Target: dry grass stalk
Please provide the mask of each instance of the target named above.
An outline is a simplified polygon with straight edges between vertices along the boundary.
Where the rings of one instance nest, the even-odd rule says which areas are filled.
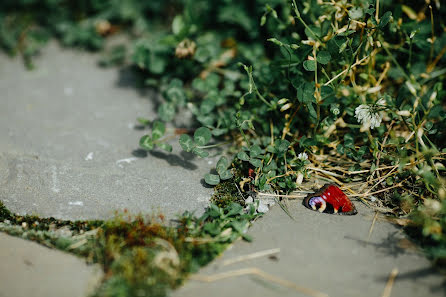
[[[401,187],[403,186],[403,182],[401,182],[393,186],[377,191],[370,193],[358,194],[350,195],[347,196],[351,197],[356,197],[361,198],[374,195],[380,193],[385,192],[389,190],[394,188]]]
[[[67,249],[67,250],[71,250],[76,249],[80,247],[88,242],[87,239],[83,238],[85,239],[81,239],[81,240],[74,243],[70,245]]]
[[[343,176],[326,170],[318,168],[312,167],[307,167],[307,169],[317,171],[325,174],[329,176],[339,177],[343,177]]]
[[[223,266],[230,265],[236,263],[253,259],[261,257],[269,256],[280,252],[280,248],[273,248],[275,249],[270,249],[253,253],[247,255],[243,255],[235,258],[223,261]]]
[[[377,219],[378,213],[379,212],[375,211],[375,214],[370,228],[367,240],[368,243],[371,237],[371,233],[372,234],[375,223]]]
[[[203,282],[213,282],[227,278],[240,276],[247,275],[254,275],[259,277],[265,280],[296,290],[296,291],[311,297],[328,297],[328,295],[322,292],[318,291],[308,288],[297,285],[290,281],[279,278],[255,267],[250,267],[248,268],[238,269],[212,275],[208,276],[202,275],[193,275],[189,278],[191,279]]]
[[[267,193],[257,192],[257,195],[262,196],[267,196],[278,197],[290,199],[297,199],[304,198],[308,195],[293,195],[277,194]]]
[[[396,167],[395,167],[391,170],[385,175],[377,182],[371,187],[367,190],[365,194],[367,194],[371,192],[371,190],[372,190],[378,185],[382,183],[394,170],[398,168]]]
[[[389,278],[387,282],[383,292],[382,297],[390,297],[392,288],[396,277],[398,274],[398,270],[397,268],[393,268],[389,276]]]
[[[329,82],[324,83],[324,86],[327,86],[335,80],[347,72],[347,71],[351,70],[358,65],[359,65],[363,62],[368,58],[370,57],[366,56],[360,60],[354,63],[351,67],[347,68],[328,81]]]

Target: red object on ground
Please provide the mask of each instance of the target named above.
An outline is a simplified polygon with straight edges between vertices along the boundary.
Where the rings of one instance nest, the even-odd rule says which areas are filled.
[[[333,184],[328,184],[323,186],[320,190],[313,194],[308,195],[303,201],[304,206],[310,209],[321,212],[326,213],[348,215],[354,215],[358,213],[354,205],[346,195],[342,191],[340,188]]]
[[[255,177],[255,171],[251,168],[249,168],[248,173],[249,178],[254,179]]]

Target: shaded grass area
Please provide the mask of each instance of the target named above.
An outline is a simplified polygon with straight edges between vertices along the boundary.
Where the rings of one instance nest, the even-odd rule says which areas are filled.
[[[252,207],[246,211],[239,203],[232,203],[223,208],[212,204],[200,218],[187,212],[180,216],[175,224],[167,225],[162,215],[155,217],[131,216],[125,213],[111,220],[105,221],[68,221],[51,218],[40,218],[36,216],[22,216],[11,213],[0,201],[0,231],[26,239],[35,241],[48,247],[72,253],[85,258],[87,262],[100,264],[104,271],[104,279],[93,296],[167,296],[169,291],[177,287],[192,273],[208,263],[223,251],[229,244],[241,237],[250,240],[245,234],[252,220],[259,216]]]
[[[432,260],[434,265],[440,269],[446,275],[446,204],[446,200],[442,199],[441,203],[429,202],[422,206],[417,208],[410,216],[411,220],[405,229],[406,233],[416,242],[421,246],[428,257]]]

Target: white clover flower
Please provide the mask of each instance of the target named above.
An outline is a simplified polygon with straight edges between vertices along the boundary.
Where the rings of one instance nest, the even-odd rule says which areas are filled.
[[[382,116],[379,111],[380,107],[385,106],[385,99],[380,99],[373,105],[366,105],[362,104],[358,106],[355,110],[355,118],[356,116],[358,122],[363,124],[365,127],[369,127],[373,129],[380,126],[382,120]]]
[[[334,115],[338,115],[340,112],[339,108],[337,107],[333,107],[331,110],[331,111]]]
[[[297,157],[302,161],[304,161],[308,159],[308,155],[304,152],[300,152],[302,153],[299,153]]]

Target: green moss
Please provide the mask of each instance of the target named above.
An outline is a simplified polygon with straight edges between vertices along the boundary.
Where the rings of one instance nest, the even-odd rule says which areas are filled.
[[[245,206],[245,200],[243,196],[242,191],[239,187],[240,182],[244,175],[242,172],[244,169],[242,164],[235,159],[232,165],[234,174],[233,178],[221,182],[214,187],[214,192],[211,198],[211,202],[221,208],[229,207],[233,203],[238,203],[243,206]]]
[[[0,221],[7,222],[11,225],[23,225],[34,230],[39,230],[43,231],[54,230],[64,227],[68,229],[76,234],[88,231],[93,229],[101,225],[102,221],[98,220],[84,221],[72,221],[56,219],[52,217],[48,218],[41,218],[37,216],[31,215],[27,215],[23,216],[16,214],[11,213],[4,205],[0,200]]]
[[[3,202],[0,201],[0,218],[2,221],[11,219],[12,217],[12,215],[10,211],[4,206]]]
[[[234,180],[230,180],[224,181],[215,186],[215,191],[210,201],[220,207],[226,207],[235,202],[244,205],[244,200]]]
[[[177,225],[164,226],[163,217],[154,218],[119,216],[112,220],[104,221],[67,221],[50,218],[40,218],[36,216],[21,216],[12,214],[0,201],[0,231],[38,242],[49,247],[58,249],[85,257],[88,262],[102,264],[105,276],[102,283],[93,296],[99,297],[140,296],[166,296],[168,292],[181,284],[190,272],[195,272],[217,256],[232,242],[241,236],[248,239],[244,233],[250,222],[257,216],[252,208],[247,214],[240,204],[233,203],[223,209],[212,204],[201,218],[186,212],[181,216]],[[230,233],[221,231],[231,229]]]

